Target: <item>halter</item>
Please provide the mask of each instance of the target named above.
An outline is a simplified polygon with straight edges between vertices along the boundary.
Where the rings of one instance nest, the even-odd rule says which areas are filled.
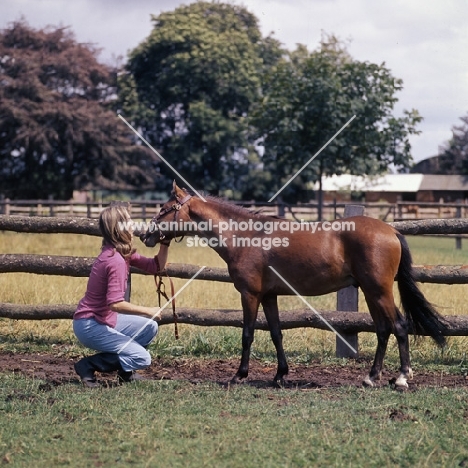
[[[162,276],[160,272],[154,276],[155,283],[158,296],[159,307],[161,307],[161,296],[163,296],[166,300],[171,302],[174,322],[175,339],[179,339],[178,327],[177,325],[178,321],[175,306],[176,308],[175,299],[174,285],[166,270],[166,275],[169,280],[171,289],[171,298],[169,298],[165,291],[165,286],[162,280]],[[151,223],[155,224],[155,228],[159,230],[160,240],[163,240],[165,237],[158,225],[158,220],[163,216],[172,211],[174,211],[174,221],[178,222],[179,212],[182,206],[190,200],[192,196],[188,194],[184,198],[180,199],[176,196],[175,201],[169,208],[161,209],[157,216],[152,218]]]
[[[152,222],[156,222],[163,216],[168,213],[172,211],[176,211],[175,212],[174,220],[177,221],[178,215],[178,213],[183,205],[187,202],[192,198],[192,196],[188,194],[184,198],[180,200],[176,197],[176,203],[175,203],[168,208],[162,209],[160,210],[159,214],[152,219]]]
[[[159,210],[161,211],[156,216],[152,218],[151,223],[155,224],[155,229],[159,229],[160,240],[163,240],[166,236],[162,232],[158,225],[158,222],[160,218],[170,212],[174,211],[174,221],[178,222],[179,212],[183,205],[189,201],[193,197],[188,193],[184,198],[180,199],[176,196],[175,199],[175,203],[170,206],[170,207]]]

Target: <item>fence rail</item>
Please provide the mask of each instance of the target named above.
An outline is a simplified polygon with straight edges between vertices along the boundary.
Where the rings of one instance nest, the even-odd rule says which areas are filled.
[[[468,202],[447,203],[443,202],[406,202],[401,201],[394,203],[381,203],[377,202],[359,203],[366,208],[366,215],[386,221],[395,221],[411,219],[456,218],[464,218],[468,216]],[[89,201],[85,202],[52,200],[18,200],[0,199],[0,214],[16,216],[76,217],[97,218],[102,210],[106,203]],[[233,203],[255,210],[259,210],[268,215],[282,216],[292,219],[316,220],[318,216],[318,204],[314,202],[291,205],[286,203],[264,203],[253,201],[241,201]],[[133,218],[146,220],[157,214],[164,201],[135,199],[131,201]],[[323,204],[323,218],[329,220],[341,217],[345,209],[352,202],[340,202],[334,200]]]
[[[362,332],[375,332],[375,326],[369,314],[343,311],[319,311],[320,317],[307,309],[281,310],[281,329],[314,328],[329,331],[330,329],[327,323],[340,332],[350,334]],[[229,309],[201,309],[177,308],[177,319],[178,323],[209,327],[225,326],[241,328],[243,324],[242,311]],[[67,304],[47,305],[21,305],[6,303],[0,303],[0,317],[13,319],[32,320],[72,319],[76,306]],[[447,322],[447,329],[445,335],[450,336],[468,336],[468,316],[451,316],[445,318]],[[269,330],[267,322],[263,314],[259,314],[256,324],[256,329]],[[173,324],[174,320],[171,314],[165,314],[159,323],[161,325]]]
[[[15,273],[19,272],[60,276],[83,277],[89,276],[94,258],[84,257],[20,254],[0,254],[0,273]],[[443,284],[468,284],[468,265],[427,265],[423,266],[415,265],[413,269],[416,281],[424,283]],[[195,280],[201,280],[221,282],[232,282],[227,269],[215,267],[205,267],[203,271],[196,276]],[[201,266],[186,264],[169,264],[166,269],[167,273],[172,277],[184,279],[190,279],[200,270]],[[150,274],[132,267],[130,273],[148,275]]]
[[[18,216],[0,215],[0,230],[19,232],[36,233],[60,233],[81,234],[95,236],[101,236],[97,219],[89,218],[64,218],[56,217],[54,218],[35,216],[22,217]],[[457,235],[468,234],[468,219],[462,218],[457,218],[453,219],[435,219],[413,220],[393,222],[388,223],[404,235]]]

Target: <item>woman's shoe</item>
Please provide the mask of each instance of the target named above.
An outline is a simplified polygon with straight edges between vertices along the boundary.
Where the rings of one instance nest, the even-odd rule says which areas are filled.
[[[145,377],[140,374],[139,374],[134,371],[127,371],[119,370],[118,373],[118,378],[120,383],[125,383],[138,381],[147,380]]]
[[[94,369],[90,363],[90,358],[84,358],[74,364],[74,369],[81,379],[81,381],[86,387],[91,388],[96,388],[100,387],[99,383],[98,383],[96,378]]]
[[[120,370],[121,366],[118,354],[110,353],[100,353],[95,355],[86,357],[74,364],[75,371],[80,377],[83,384],[89,388],[96,388],[100,387],[95,375],[95,371],[106,373],[112,372],[116,370]]]

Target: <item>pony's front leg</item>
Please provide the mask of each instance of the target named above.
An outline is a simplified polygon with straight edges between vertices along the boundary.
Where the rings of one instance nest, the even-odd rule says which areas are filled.
[[[274,382],[281,386],[284,384],[284,376],[287,375],[289,370],[283,346],[283,336],[281,331],[277,299],[277,295],[268,295],[263,298],[261,302],[269,327],[271,337],[276,349],[277,354],[278,366],[276,375],[274,378]]]
[[[231,381],[233,383],[239,383],[240,381],[248,376],[250,352],[254,337],[255,324],[256,322],[260,300],[258,294],[254,294],[247,292],[241,293],[241,298],[243,310],[243,322],[242,345],[242,352],[240,365],[237,372]]]

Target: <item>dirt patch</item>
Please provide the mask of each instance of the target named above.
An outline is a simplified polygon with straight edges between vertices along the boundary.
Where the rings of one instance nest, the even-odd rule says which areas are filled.
[[[416,418],[408,414],[407,408],[405,407],[398,407],[400,408],[395,408],[390,410],[389,415],[389,419],[393,421],[409,421],[416,422],[417,420]]]
[[[213,382],[226,386],[238,368],[239,359],[225,359],[213,360],[165,358],[166,359],[155,359],[150,367],[141,372],[146,378],[154,380],[184,380],[192,383]],[[314,362],[307,365],[291,365],[286,381],[285,387],[306,389],[333,388],[344,386],[361,386],[361,382],[371,366],[370,361],[350,360],[344,366],[328,365],[318,362]],[[73,368],[73,363],[78,360],[51,354],[28,354],[0,353],[0,372],[14,372],[45,381],[44,389],[70,382],[80,382]],[[409,382],[409,391],[424,387],[468,387],[468,380],[462,375],[425,372],[416,372],[413,380]],[[246,383],[259,388],[272,388],[276,367],[255,360],[251,360],[249,376]],[[106,385],[113,386],[116,380],[115,375],[101,374],[98,379]],[[387,371],[377,386],[387,386],[395,375]]]

